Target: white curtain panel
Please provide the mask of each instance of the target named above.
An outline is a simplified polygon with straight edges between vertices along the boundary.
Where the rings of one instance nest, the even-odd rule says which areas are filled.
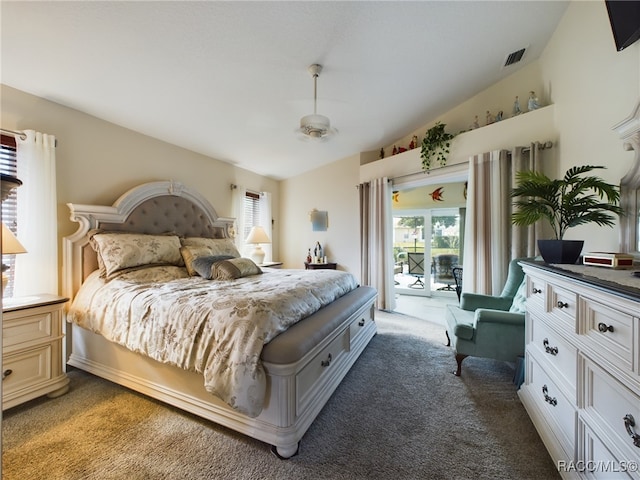
[[[359,185],[361,228],[361,280],[363,284],[372,286],[378,290],[376,305],[378,309],[391,311],[395,309],[395,297],[393,277],[393,263],[391,187],[388,178],[384,177]]]
[[[233,215],[235,219],[235,223],[234,227],[235,235],[234,242],[239,252],[243,255],[245,255],[244,248],[245,250],[244,235],[244,199],[246,195],[246,188],[239,185],[232,186],[232,203]]]
[[[265,252],[265,261],[268,262],[273,260],[272,250],[273,238],[272,217],[271,198],[271,192],[260,192],[259,209],[259,223],[264,229],[272,243],[261,245],[262,248]]]
[[[14,296],[24,296],[43,293],[58,294],[58,255],[56,171],[55,136],[29,130],[25,130],[26,140],[16,136],[17,152],[17,175],[24,184],[16,190],[18,206],[17,213],[19,236],[21,242],[27,251],[26,254],[16,255]]]

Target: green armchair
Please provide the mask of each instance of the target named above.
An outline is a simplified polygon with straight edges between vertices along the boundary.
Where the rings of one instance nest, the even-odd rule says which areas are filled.
[[[453,347],[457,364],[456,376],[460,376],[462,361],[468,356],[482,357],[505,361],[516,361],[517,357],[524,355],[525,342],[524,337],[525,302],[526,298],[524,274],[518,262],[523,259],[517,259],[510,262],[507,280],[500,296],[492,296],[462,292],[459,306],[451,305],[446,306],[447,345]]]

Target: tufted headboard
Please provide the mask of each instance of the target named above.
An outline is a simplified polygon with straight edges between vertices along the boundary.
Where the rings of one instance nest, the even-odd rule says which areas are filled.
[[[166,181],[143,184],[126,192],[111,206],[68,204],[71,213],[70,218],[80,224],[78,230],[73,234],[63,238],[63,294],[72,299],[85,278],[98,267],[96,254],[89,244],[87,233],[91,230],[97,228],[110,231],[122,231],[151,234],[172,232],[180,236],[198,236],[214,238],[230,238],[234,236],[233,227],[234,219],[218,217],[214,209],[206,199],[197,192],[179,183]]]

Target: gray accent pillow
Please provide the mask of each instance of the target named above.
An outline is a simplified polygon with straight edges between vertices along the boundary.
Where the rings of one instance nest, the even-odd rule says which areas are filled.
[[[212,266],[217,262],[234,258],[232,255],[208,255],[206,256],[201,256],[196,258],[191,262],[191,266],[196,273],[200,276],[206,279],[213,279],[213,271]]]
[[[233,258],[228,260],[224,260],[214,263],[211,268],[212,272],[212,278],[218,280],[230,280],[258,274],[262,274],[262,271],[251,259],[239,257],[241,258]]]

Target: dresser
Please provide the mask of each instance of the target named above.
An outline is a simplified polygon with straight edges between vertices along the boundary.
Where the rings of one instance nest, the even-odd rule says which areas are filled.
[[[2,360],[2,410],[7,409],[29,400],[46,394],[51,398],[67,393],[69,380],[63,370],[62,341],[62,311],[64,303],[69,299],[53,295],[35,295],[27,297],[4,299],[2,313],[2,341],[3,345]]]
[[[573,265],[558,269],[542,262],[522,262],[527,284],[525,380],[519,392],[520,398],[563,478],[640,478],[640,334],[640,288],[635,287],[636,280],[629,271],[606,271],[602,268]],[[622,283],[610,278],[616,274]]]

